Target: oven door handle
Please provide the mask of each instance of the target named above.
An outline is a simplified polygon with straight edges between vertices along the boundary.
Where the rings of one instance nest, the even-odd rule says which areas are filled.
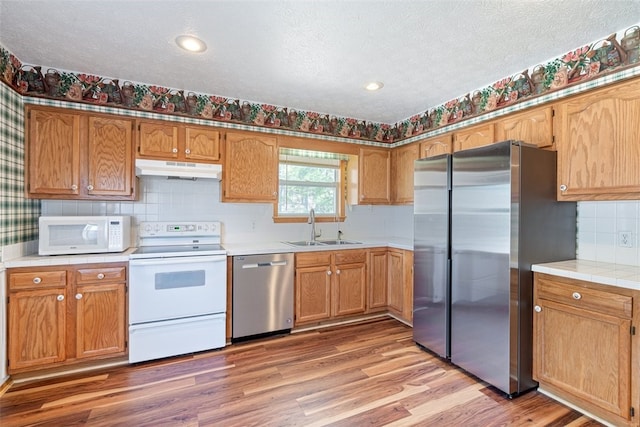
[[[195,257],[191,256],[183,257],[159,258],[149,259],[134,259],[130,260],[130,266],[148,266],[174,264],[190,264],[204,262],[221,262],[226,261],[226,255],[214,255],[212,256],[199,256]]]

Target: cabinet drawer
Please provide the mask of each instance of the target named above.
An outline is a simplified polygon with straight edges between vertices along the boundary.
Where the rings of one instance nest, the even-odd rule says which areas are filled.
[[[79,284],[102,282],[122,282],[126,281],[126,268],[122,265],[117,267],[92,268],[78,269],[76,273],[76,283]]]
[[[331,265],[331,251],[326,251],[324,252],[316,252],[300,253],[296,254],[296,267],[303,267],[321,265]]]
[[[335,264],[365,263],[366,261],[366,251],[356,250],[351,251],[343,251],[335,253]]]
[[[633,297],[629,296],[612,293],[560,282],[556,282],[544,279],[541,279],[537,282],[538,286],[537,293],[539,298],[554,301],[575,307],[585,309],[596,311],[623,318],[632,318]]]
[[[66,286],[66,270],[58,270],[54,271],[27,272],[21,273],[9,273],[9,290],[27,289],[36,288],[57,287]]]

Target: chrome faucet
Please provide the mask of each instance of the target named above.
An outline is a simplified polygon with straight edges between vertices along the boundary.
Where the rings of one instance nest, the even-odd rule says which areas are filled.
[[[311,208],[309,212],[309,218],[308,223],[311,224],[311,236],[310,240],[311,242],[315,242],[316,241],[316,237],[318,237],[321,235],[316,233],[315,220],[315,212],[313,208]]]

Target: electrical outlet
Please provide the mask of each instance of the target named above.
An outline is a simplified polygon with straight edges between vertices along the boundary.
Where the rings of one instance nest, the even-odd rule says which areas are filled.
[[[631,248],[634,247],[633,236],[632,232],[628,231],[620,231],[618,234],[618,246],[623,247]]]

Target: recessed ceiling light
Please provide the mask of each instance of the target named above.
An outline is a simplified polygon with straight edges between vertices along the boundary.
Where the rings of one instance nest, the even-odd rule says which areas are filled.
[[[188,35],[179,35],[175,40],[178,46],[188,51],[193,52],[204,52],[207,48],[206,44],[201,40],[196,37]]]
[[[369,82],[365,87],[365,89],[371,91],[375,91],[380,89],[385,85],[381,82]]]

